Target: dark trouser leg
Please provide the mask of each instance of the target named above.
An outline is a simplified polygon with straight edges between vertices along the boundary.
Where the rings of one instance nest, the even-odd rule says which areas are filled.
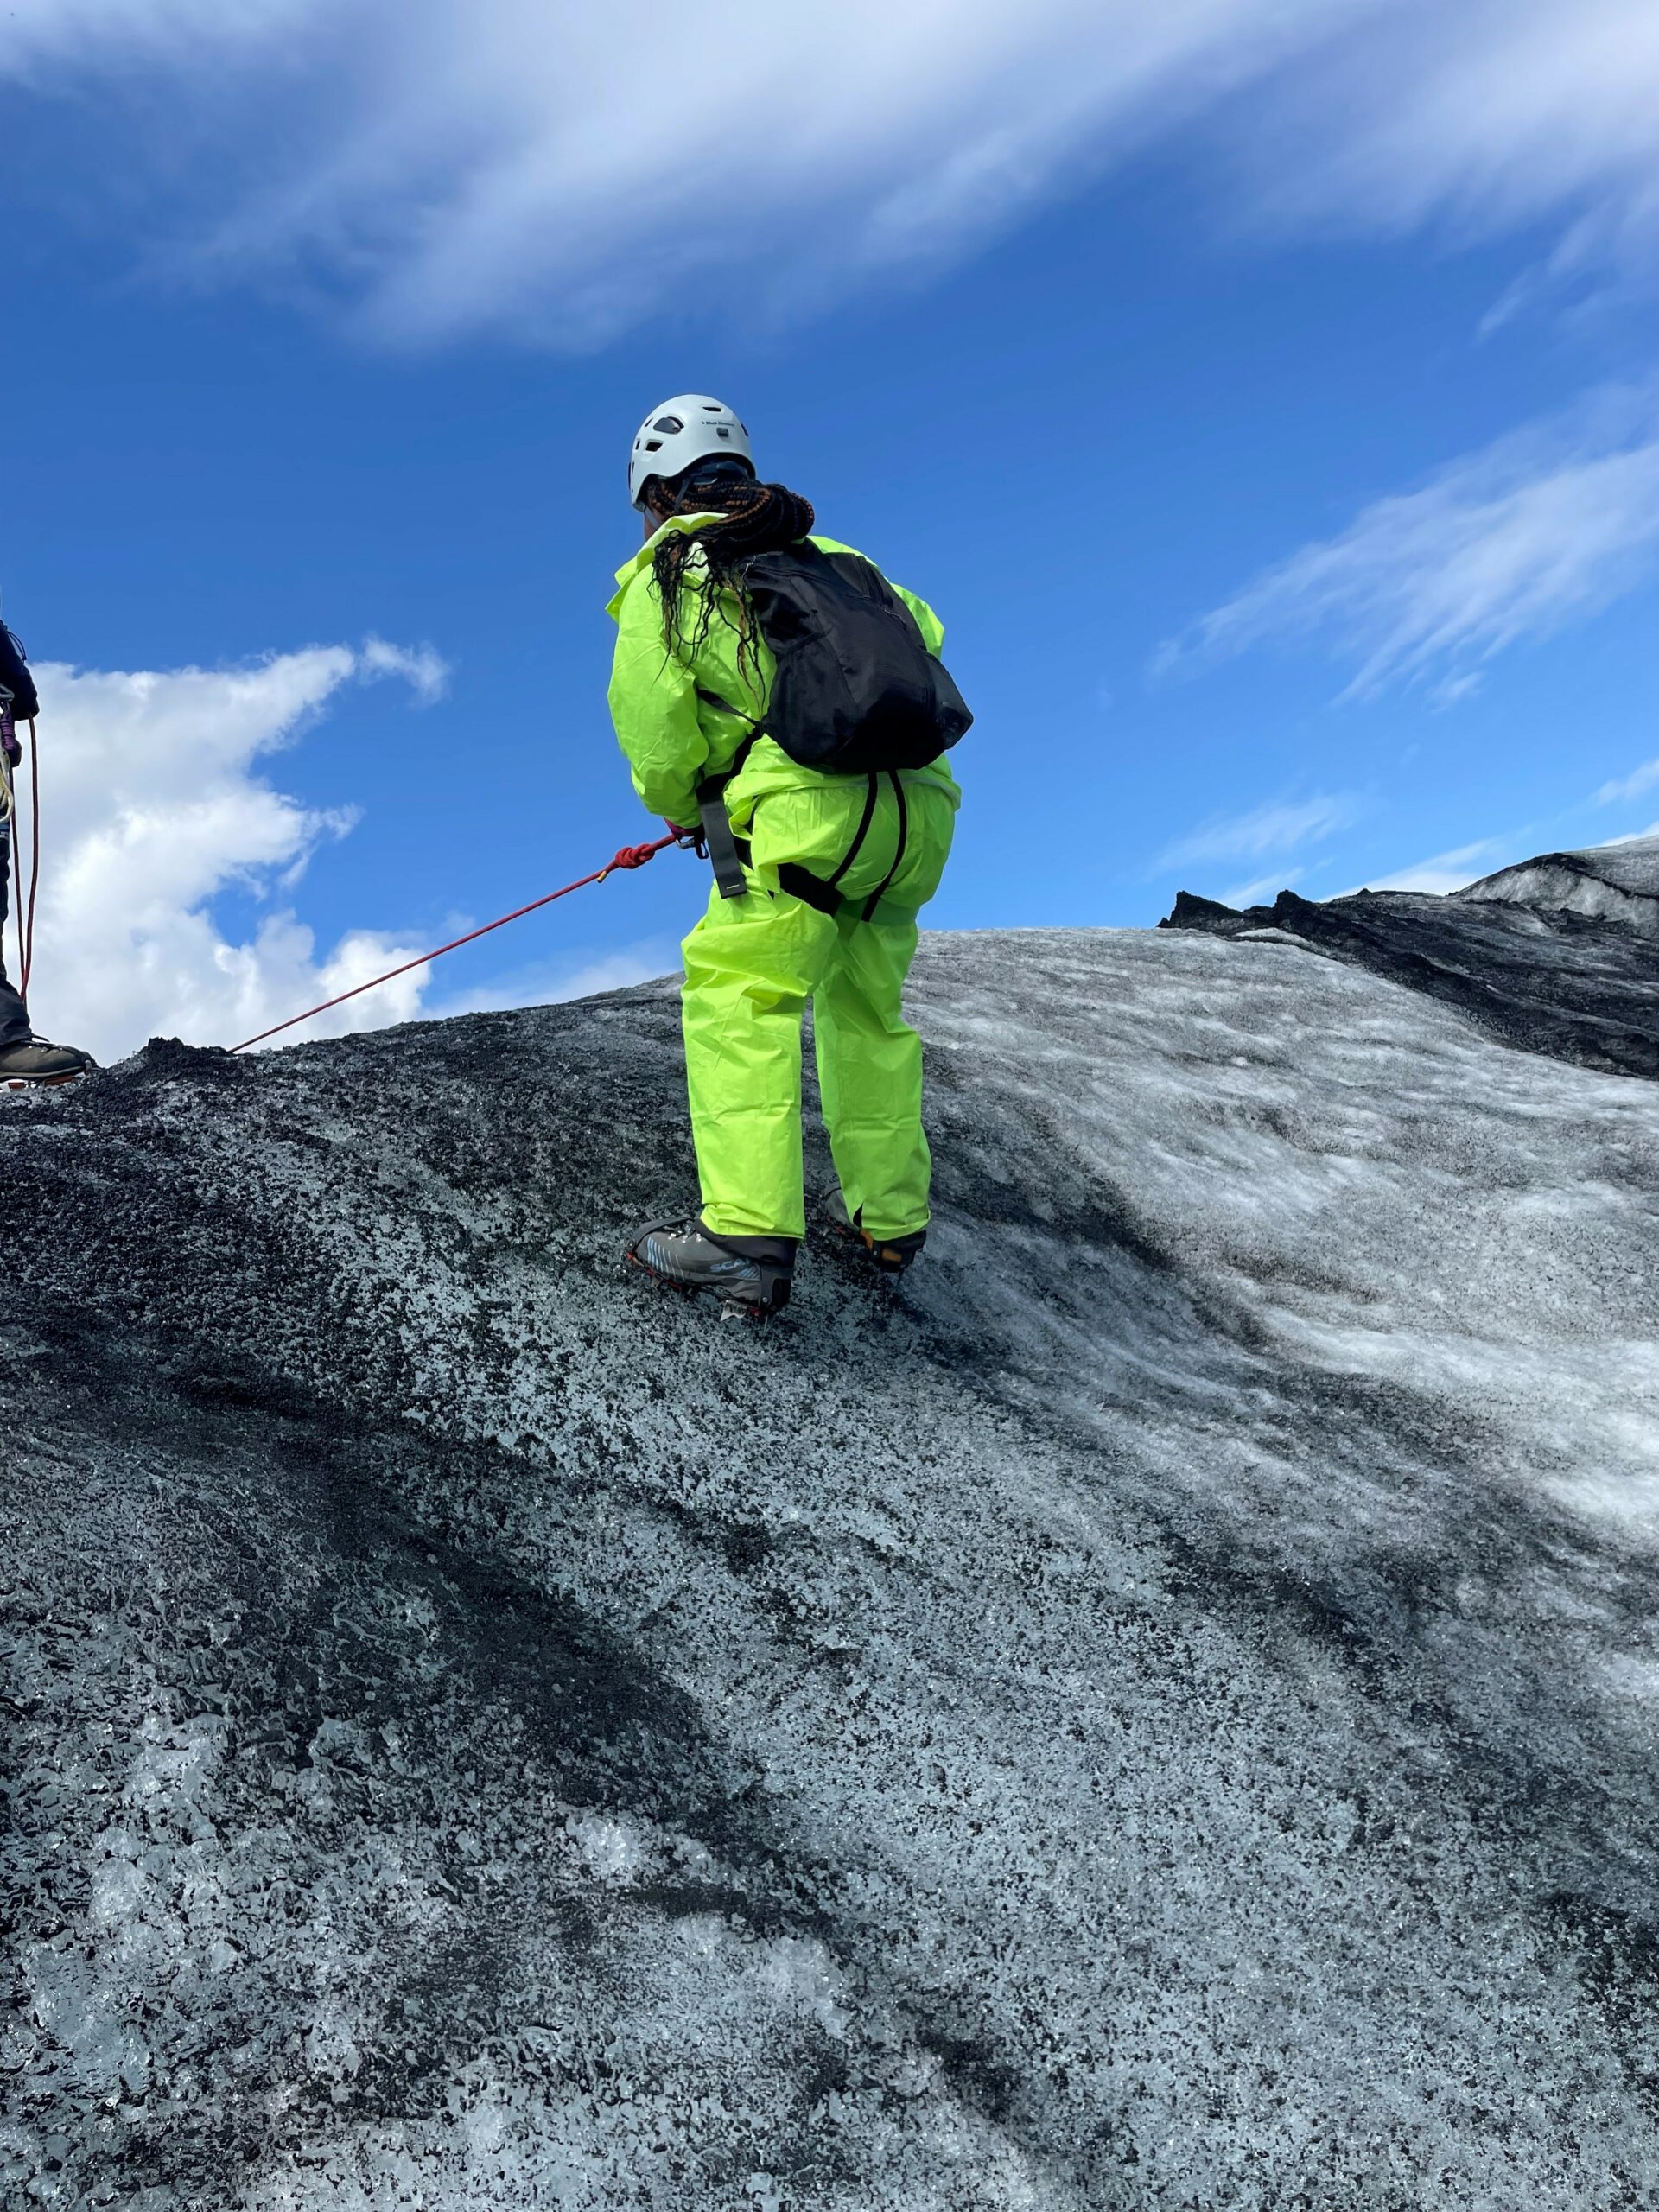
[[[3,962],[5,926],[8,910],[8,888],[10,872],[10,824],[0,820],[0,1048],[25,1039],[30,1035],[30,1022],[22,1000],[6,976]]]

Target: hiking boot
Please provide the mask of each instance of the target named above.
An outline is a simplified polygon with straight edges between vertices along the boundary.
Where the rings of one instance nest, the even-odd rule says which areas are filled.
[[[709,1232],[698,1217],[658,1224],[641,1231],[627,1256],[660,1283],[689,1294],[702,1292],[721,1297],[727,1311],[760,1319],[780,1310],[789,1300],[798,1247],[796,1239],[765,1236],[719,1237]]]
[[[75,1047],[54,1044],[33,1035],[0,1047],[0,1085],[12,1089],[67,1083],[86,1073],[97,1065],[89,1054]]]
[[[922,1252],[926,1240],[925,1228],[897,1236],[877,1239],[850,1215],[842,1194],[838,1187],[827,1195],[823,1203],[823,1216],[833,1231],[845,1239],[860,1242],[882,1273],[897,1275],[907,1270]]]

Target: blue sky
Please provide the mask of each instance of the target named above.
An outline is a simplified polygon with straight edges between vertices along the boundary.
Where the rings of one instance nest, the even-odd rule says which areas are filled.
[[[1468,879],[1529,850],[1634,833],[1659,817],[1653,626],[1659,550],[1659,308],[1644,278],[1659,232],[1659,18],[1637,2],[1174,0],[1166,8],[924,0],[899,24],[864,0],[836,11],[715,9],[715,50],[678,61],[684,16],[647,0],[606,12],[455,0],[21,0],[8,59],[10,342],[0,375],[7,460],[3,611],[44,670],[49,855],[37,1017],[109,1052],[157,1029],[217,1042],[581,872],[651,827],[633,801],[605,715],[609,573],[638,543],[623,479],[638,418],[668,391],[706,387],[744,412],[764,466],[814,499],[822,522],[936,602],[977,723],[957,757],[968,798],[939,925],[1150,924],[1182,887],[1223,898]],[[674,855],[474,948],[346,1018],[527,999],[665,969],[704,889],[696,864]]]

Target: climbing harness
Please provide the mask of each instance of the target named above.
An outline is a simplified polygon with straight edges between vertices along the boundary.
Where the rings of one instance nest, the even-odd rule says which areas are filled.
[[[698,686],[696,697],[718,711],[749,724],[750,733],[740,745],[728,768],[698,783],[696,791],[701,829],[697,849],[709,858],[721,899],[731,901],[749,895],[747,872],[752,864],[752,843],[734,832],[725,804],[725,791],[741,772],[758,741],[772,732],[718,694]],[[908,807],[899,771],[893,767],[867,770],[868,791],[862,815],[849,850],[827,880],[796,862],[781,863],[777,871],[779,888],[826,915],[837,916],[848,904],[837,887],[861,851],[874,823],[883,774],[891,784],[898,809],[898,837],[891,867],[877,891],[860,904],[860,919],[872,919],[898,874],[907,849],[909,826]]]
[[[231,1048],[232,1052],[241,1052],[319,1014],[476,940],[582,887],[602,882],[614,872],[639,868],[669,846],[684,848],[693,842],[692,833],[672,828],[669,835],[651,843],[623,848],[602,868],[471,931],[285,1020]]]
[[[828,879],[796,862],[782,862],[776,870],[779,889],[827,916],[835,917],[851,907],[861,921],[873,920],[900,868],[909,843],[909,813],[902,781],[897,772],[869,772],[867,795],[860,823],[847,851]],[[722,798],[729,776],[708,779],[697,791],[704,836],[722,898],[747,896],[749,887],[745,871],[752,866],[752,842],[733,832]],[[898,833],[892,864],[877,890],[864,899],[855,901],[844,898],[838,887],[863,849],[874,820],[883,773],[892,785],[898,810]],[[727,854],[737,887],[728,888],[721,861]]]

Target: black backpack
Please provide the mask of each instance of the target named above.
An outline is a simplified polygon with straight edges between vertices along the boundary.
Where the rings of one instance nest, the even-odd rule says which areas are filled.
[[[947,670],[929,652],[911,609],[871,563],[850,552],[827,553],[807,538],[783,550],[757,554],[741,564],[741,576],[762,637],[776,661],[776,675],[763,730],[801,765],[831,772],[868,773],[920,768],[960,741],[974,719]]]

